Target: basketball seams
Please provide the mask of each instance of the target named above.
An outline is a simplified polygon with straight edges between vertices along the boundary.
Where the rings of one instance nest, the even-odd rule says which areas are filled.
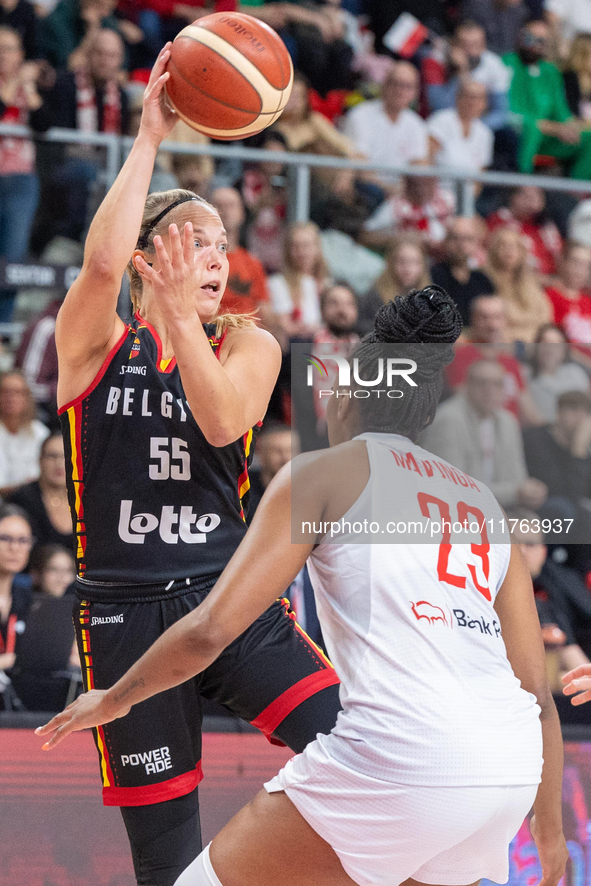
[[[170,79],[165,88],[166,97],[181,119],[193,128],[215,139],[234,140],[259,133],[277,120],[287,104],[293,83],[293,63],[278,34],[263,23],[241,14],[215,13],[185,27],[176,37],[169,63]]]
[[[169,65],[176,69],[176,73],[193,91],[210,99],[221,106],[240,113],[251,115],[255,115],[257,119],[262,113],[262,100],[260,95],[254,86],[253,90],[258,97],[260,102],[259,110],[242,108],[231,105],[223,101],[216,96],[199,89],[197,85],[189,80],[175,62],[171,58]],[[167,93],[171,101],[173,101],[169,93]]]
[[[269,99],[274,105],[275,93],[281,98],[284,91],[273,86],[259,68],[236,47],[219,35],[204,28],[190,25],[179,34],[176,39],[183,37],[191,39],[215,52],[236,71],[259,93],[262,103],[262,113],[269,113],[274,112],[275,108],[267,108]],[[219,40],[224,46],[216,46]],[[241,68],[242,63],[246,71]],[[235,56],[239,56],[239,60]]]
[[[256,28],[269,38],[269,42],[265,42],[265,49],[271,53],[280,70],[282,84],[284,81],[285,73],[283,61],[280,51],[282,47],[289,60],[291,68],[291,60],[282,41],[277,32],[266,23],[246,14],[240,13],[225,13],[231,19],[236,19],[246,27],[252,29]],[[205,24],[202,19],[194,23],[195,26],[209,31],[232,45],[232,43],[212,28]],[[271,81],[268,81],[272,87],[282,92],[289,87],[291,80],[290,76],[285,87],[275,87]],[[268,76],[261,71],[264,77],[268,80]]]
[[[218,130],[199,123],[199,131],[208,136],[215,139],[229,141],[238,139],[246,136],[255,135],[262,131],[274,122],[281,112],[271,112],[259,115],[255,120],[246,126],[232,130],[224,129]],[[172,103],[174,109],[180,118],[190,126],[195,128],[196,124]],[[261,124],[262,118],[274,117],[270,122],[266,121]]]

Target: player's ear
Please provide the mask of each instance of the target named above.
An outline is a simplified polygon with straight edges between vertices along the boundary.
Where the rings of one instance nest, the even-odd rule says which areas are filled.
[[[339,421],[344,423],[350,415],[352,396],[350,388],[335,386],[334,391],[336,393],[332,396],[337,396],[337,410],[336,414]]]
[[[137,273],[141,274],[141,270],[136,261],[137,257],[142,257],[151,268],[153,263],[147,260],[152,256],[147,256],[143,250],[135,249],[132,255],[132,263]]]

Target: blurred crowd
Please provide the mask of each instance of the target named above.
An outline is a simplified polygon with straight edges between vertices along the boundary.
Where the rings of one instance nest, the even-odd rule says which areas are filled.
[[[141,0],[0,0],[0,124],[30,126],[30,138],[0,134],[0,323],[27,320],[18,348],[4,340],[0,384],[0,688],[5,707],[58,707],[74,690],[76,657],[70,654],[39,695],[39,682],[14,669],[16,645],[34,600],[67,596],[75,568],[61,438],[57,432],[55,322],[64,291],[22,297],[2,264],[32,261],[68,265],[80,263],[87,226],[106,189],[104,148],[35,139],[51,127],[134,136],[138,129],[145,83],[159,49],[188,23],[213,11],[250,13],[280,32],[293,59],[296,79],[287,108],[275,126],[242,143],[275,153],[268,162],[255,163],[160,151],[150,189],[190,188],[217,206],[228,235],[230,274],[223,311],[253,314],[281,343],[285,359],[261,437],[250,487],[253,508],[277,470],[297,451],[326,445],[326,418],[315,391],[291,382],[291,344],[310,341],[319,354],[350,348],[371,328],[378,308],[398,295],[434,283],[451,293],[466,324],[435,421],[423,445],[489,485],[522,528],[522,546],[531,571],[547,646],[556,675],[591,656],[591,194],[544,190],[544,175],[591,181],[591,0],[345,0],[268,2]],[[312,170],[310,222],[291,223],[289,169],[280,156],[288,151],[410,166],[417,175],[317,167]],[[464,217],[447,170],[537,173],[539,183],[513,188],[474,185],[475,216]],[[299,618],[313,638],[320,639],[309,578],[304,571],[290,591]],[[206,146],[209,141],[179,120],[171,141]],[[130,315],[129,295],[123,284],[120,313]],[[439,167],[442,176],[425,175],[421,167]],[[570,535],[557,530],[569,520]]]

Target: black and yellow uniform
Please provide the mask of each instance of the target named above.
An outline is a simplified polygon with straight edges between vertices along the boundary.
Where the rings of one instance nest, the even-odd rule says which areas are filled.
[[[192,416],[175,360],[164,361],[157,331],[137,314],[105,361],[90,388],[60,410],[65,443],[69,494],[76,538],[78,576],[76,587],[75,623],[86,688],[108,688],[153,644],[160,634],[204,599],[247,531],[244,517],[249,485],[248,473],[256,427],[233,444],[218,448],[209,445]],[[138,883],[147,886],[169,886],[200,850],[198,827],[189,847],[186,826],[175,843],[169,810],[152,810],[150,821],[132,816],[132,807],[176,803],[185,822],[191,820],[180,799],[194,791],[193,819],[197,820],[196,787],[201,778],[201,696],[212,699],[260,728],[269,739],[278,740],[298,752],[319,733],[332,730],[339,708],[338,679],[329,661],[297,625],[286,601],[277,601],[200,676],[133,707],[128,715],[95,730],[105,804],[122,806],[132,845]],[[203,327],[218,357],[225,337],[216,338],[214,324]],[[153,852],[161,818],[169,837]],[[137,846],[149,829],[152,860]]]

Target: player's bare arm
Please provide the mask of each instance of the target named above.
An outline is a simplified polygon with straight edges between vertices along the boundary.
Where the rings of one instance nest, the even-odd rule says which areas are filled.
[[[136,244],[149,185],[159,144],[169,135],[177,118],[164,104],[162,90],[169,75],[165,69],[170,53],[168,43],[161,52],[153,69],[145,95],[140,130],[129,155],[116,180],[103,201],[90,227],[86,241],[82,271],[68,293],[57,319],[56,338],[60,369],[58,388],[58,402],[60,406],[80,395],[92,382],[105,358],[124,332],[125,326],[116,313],[117,299],[124,271]]]
[[[538,850],[543,872],[542,886],[555,886],[563,876],[568,854],[562,827],[562,803],[561,799],[563,758],[561,730],[558,716],[546,675],[544,647],[529,573],[524,564],[517,545],[513,545],[507,574],[495,602],[495,609],[499,616],[508,658],[514,672],[524,689],[535,696],[541,709],[540,717],[542,728],[544,762],[541,781],[534,806],[535,816],[532,823],[532,831]]]
[[[128,713],[131,706],[165,690],[184,682],[203,670],[284,592],[303,566],[318,538],[312,531],[298,544],[292,544],[291,502],[292,466],[286,465],[272,481],[258,508],[250,529],[210,594],[200,606],[167,630],[110,690],[94,690],[84,695],[38,730],[37,734],[50,737],[43,748],[52,749],[71,732],[109,722]],[[325,509],[324,498],[326,489],[315,461],[304,456],[301,470],[296,467],[298,483],[306,483],[310,491],[308,511],[312,520],[320,521]]]

